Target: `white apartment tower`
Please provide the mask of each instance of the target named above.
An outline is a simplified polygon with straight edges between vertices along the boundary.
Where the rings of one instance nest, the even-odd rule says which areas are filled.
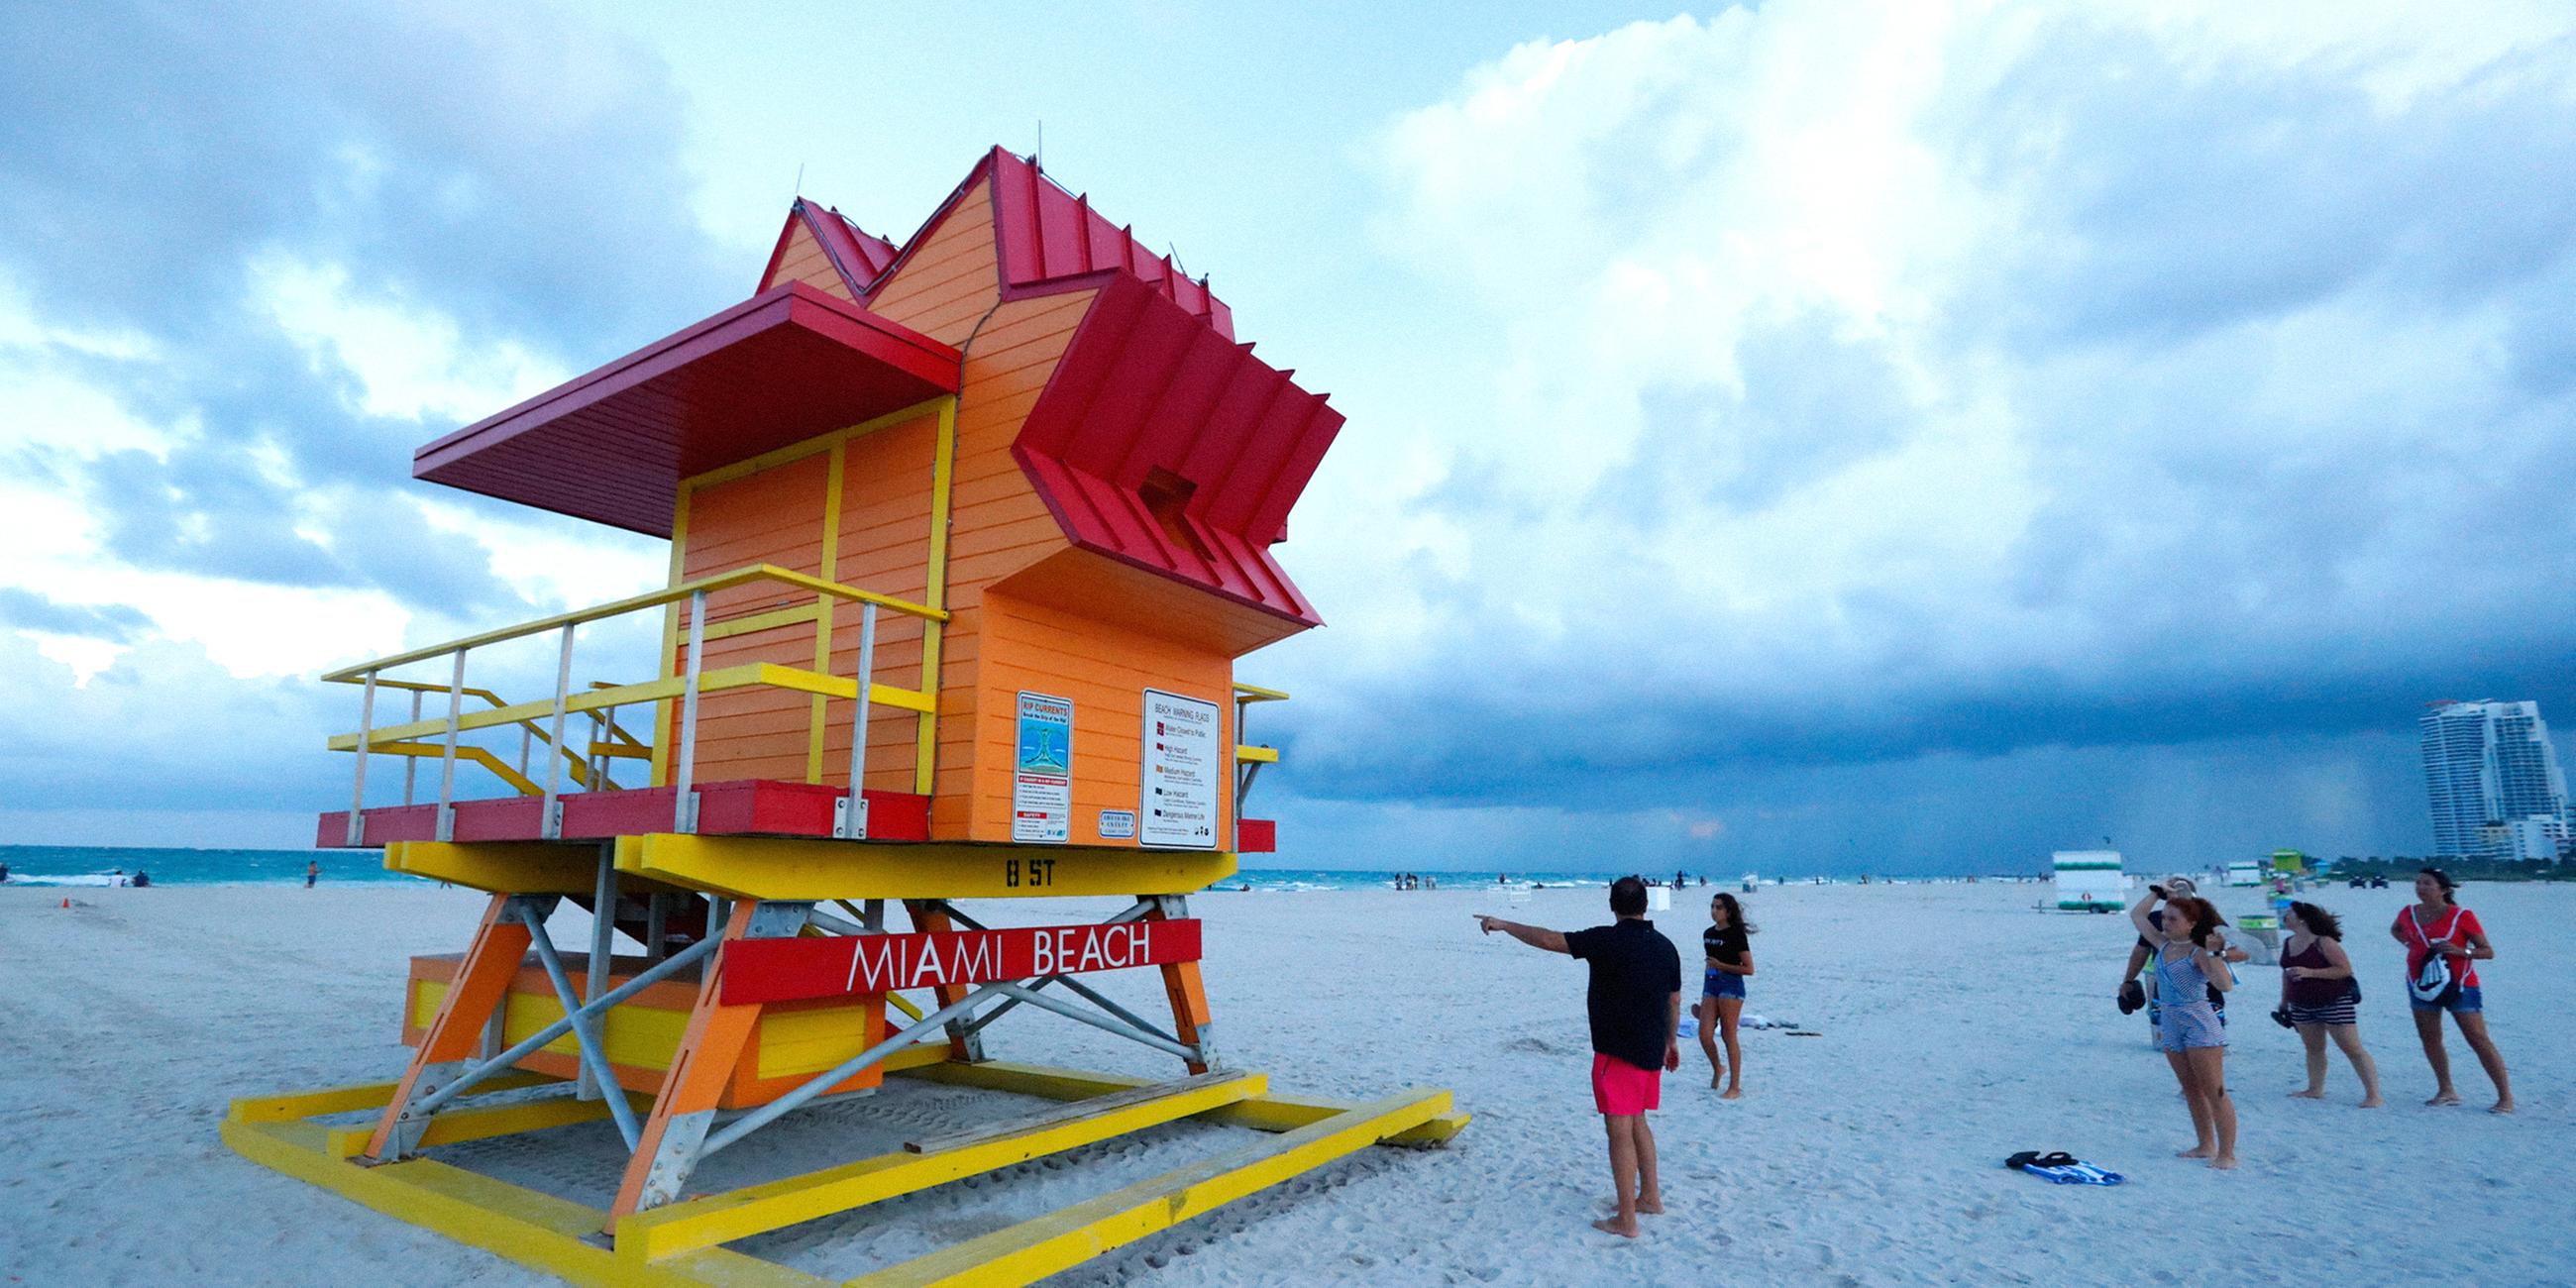
[[[2421,740],[2437,855],[2506,859],[2552,859],[2570,832],[2567,785],[2535,701],[2481,701],[2435,703],[2420,720]]]

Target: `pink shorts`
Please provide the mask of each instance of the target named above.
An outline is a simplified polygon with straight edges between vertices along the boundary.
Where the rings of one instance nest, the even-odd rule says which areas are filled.
[[[1639,1115],[1659,1107],[1661,1071],[1640,1068],[1610,1055],[1596,1052],[1592,1068],[1592,1083],[1598,1112],[1608,1116],[1628,1116]]]

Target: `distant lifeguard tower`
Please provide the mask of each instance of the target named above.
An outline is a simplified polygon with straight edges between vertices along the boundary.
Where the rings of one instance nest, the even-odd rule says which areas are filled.
[[[1320,621],[1271,554],[1343,417],[1236,339],[1226,304],[1022,158],[995,148],[900,247],[799,199],[750,299],[419,450],[416,477],[671,541],[667,588],[360,664],[323,677],[359,688],[350,809],[321,817],[320,845],[383,848],[387,868],[491,892],[480,927],[462,954],[414,959],[402,1015],[414,1056],[398,1083],[237,1101],[223,1131],[240,1153],[443,1232],[583,1282],[815,1282],[718,1245],[1187,1117],[1279,1132],[1272,1140],[887,1269],[884,1282],[1025,1282],[1371,1144],[1444,1142],[1468,1121],[1435,1089],[1359,1105],[1269,1096],[1264,1076],[1223,1067],[1187,897],[1274,844],[1274,825],[1241,809],[1271,751],[1242,733],[1251,707],[1287,696],[1236,681],[1235,659]],[[1064,1100],[1060,1108],[713,1197],[687,1189],[696,1163],[818,1098],[871,1091],[890,1072]],[[511,1186],[423,1156],[440,1145],[606,1118],[631,1154],[606,1210]],[[1053,1013],[1131,1040],[1183,1066],[1170,1082],[1005,1063],[985,1053],[993,1022],[1012,1011]],[[1128,896],[1107,922],[989,929],[956,905],[979,897]],[[661,632],[651,675],[592,675],[578,654],[643,619]],[[545,652],[553,692],[502,697],[468,666],[516,648]],[[1124,967],[1159,971],[1169,1024],[1123,1006],[1079,977]],[[586,952],[556,946],[545,921],[567,899],[596,914]],[[561,1092],[468,1105],[469,1099],[541,1083]],[[365,1110],[366,1127],[312,1121]]]

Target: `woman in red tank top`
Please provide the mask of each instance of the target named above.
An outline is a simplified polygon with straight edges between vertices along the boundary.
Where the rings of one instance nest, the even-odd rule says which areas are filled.
[[[2407,947],[2409,978],[2421,973],[2427,959],[2437,952],[2448,960],[2458,985],[2446,1001],[2427,1002],[2410,997],[2414,1018],[2427,1060],[2437,1078],[2437,1090],[2427,1105],[2457,1105],[2462,1099],[2453,1084],[2440,1022],[2443,1010],[2449,1010],[2463,1037],[2475,1053],[2498,1093],[2492,1112],[2509,1115],[2515,1107],[2503,1058],[2489,1035],[2482,1008],[2482,987],[2473,962],[2494,959],[2495,953],[2474,913],[2455,904],[2456,883],[2438,868],[2424,868],[2414,880],[2418,902],[2401,911],[2390,928],[2392,937]]]
[[[2291,933],[2281,959],[2283,985],[2282,1004],[2305,1047],[2307,1082],[2303,1089],[2289,1093],[2295,1098],[2324,1099],[2328,1062],[2325,1047],[2329,1039],[2345,1054],[2366,1092],[2360,1107],[2379,1107],[2383,1104],[2374,1061],[2359,1039],[2357,1024],[2358,990],[2350,960],[2342,945],[2339,920],[2318,905],[2292,901],[2283,918],[2283,927]]]

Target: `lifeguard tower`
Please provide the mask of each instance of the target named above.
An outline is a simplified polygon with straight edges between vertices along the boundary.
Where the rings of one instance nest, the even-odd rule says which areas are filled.
[[[413,1058],[396,1083],[236,1101],[223,1134],[243,1154],[402,1217],[582,1282],[820,1283],[722,1244],[1189,1117],[1278,1133],[1253,1145],[886,1269],[863,1282],[1023,1283],[1370,1145],[1444,1142],[1468,1121],[1439,1089],[1353,1104],[1269,1095],[1264,1076],[1224,1067],[1187,898],[1275,839],[1242,805],[1272,751],[1244,737],[1247,712],[1287,695],[1237,682],[1234,661],[1319,620],[1271,554],[1343,417],[1237,340],[1226,304],[1025,159],[995,148],[901,246],[799,199],[750,299],[418,450],[416,477],[670,541],[670,584],[656,592],[361,663],[323,678],[358,688],[351,808],[321,817],[320,845],[382,848],[387,868],[491,892],[479,929],[458,955],[415,958],[400,1013]],[[711,1196],[689,1188],[697,1164],[817,1100],[870,1092],[891,1072],[1066,1102],[889,1154]],[[606,1119],[629,1154],[606,1209],[506,1184],[431,1157],[439,1146]],[[991,1057],[994,1022],[1013,1012],[1079,1020],[1176,1062],[1171,1081],[1019,1065]],[[987,929],[962,900],[1109,895],[1127,903],[1105,922]],[[471,668],[516,646],[546,653],[553,691],[504,697]],[[1169,1022],[1124,1007],[1082,977],[1119,968],[1158,971]],[[652,673],[598,676],[582,664],[624,629]],[[593,914],[586,946],[558,946],[546,920],[567,899]]]

